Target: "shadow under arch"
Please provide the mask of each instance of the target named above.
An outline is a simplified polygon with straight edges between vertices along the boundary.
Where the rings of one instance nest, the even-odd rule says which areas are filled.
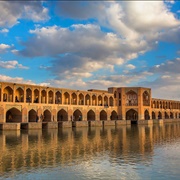
[[[28,122],[36,122],[37,116],[37,114],[35,110],[33,109],[31,109],[28,113]]]
[[[82,119],[82,114],[80,110],[78,109],[74,111],[73,116],[73,120],[76,121],[81,121]]]
[[[100,120],[107,120],[107,115],[106,111],[102,110],[100,113]]]
[[[57,116],[57,121],[68,121],[68,113],[63,109],[62,109],[58,111]]]
[[[87,120],[90,121],[94,121],[95,119],[95,114],[93,110],[89,110],[87,114]]]
[[[117,120],[118,118],[117,112],[114,110],[111,112],[111,118],[109,119],[113,120]]]
[[[152,119],[156,119],[156,116],[154,111],[152,111]]]
[[[138,120],[138,112],[133,109],[131,109],[127,111],[126,114],[126,120]]]
[[[22,114],[20,110],[19,112],[19,110],[15,108],[13,108],[9,109],[6,113],[6,122],[14,123],[15,122],[22,122]]]
[[[44,113],[43,122],[51,122],[51,112],[49,110],[45,110]]]
[[[145,120],[149,120],[150,118],[149,111],[147,110],[145,110],[144,114],[144,118]]]

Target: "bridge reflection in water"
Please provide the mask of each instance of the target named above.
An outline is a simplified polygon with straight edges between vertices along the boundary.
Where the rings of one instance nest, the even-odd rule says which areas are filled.
[[[163,147],[167,148],[171,147],[174,148],[174,143],[176,144],[177,156],[173,162],[175,166],[171,167],[174,172],[174,177],[178,176],[179,171],[177,170],[176,161],[180,161],[180,123],[172,123],[174,124],[169,124],[150,126],[137,126],[107,127],[103,128],[99,127],[90,128],[58,129],[39,130],[19,131],[0,131],[0,176],[3,178],[22,178],[26,175],[29,179],[33,178],[42,179],[47,179],[51,177],[58,179],[61,177],[65,179],[89,179],[94,178],[105,179],[109,177],[112,179],[122,179],[118,177],[133,178],[146,178],[142,175],[153,176],[145,169],[149,167],[157,169],[161,167],[160,163],[155,165],[154,162],[157,156],[164,152],[164,151],[157,153],[159,148],[163,150]],[[162,174],[153,173],[157,176],[169,176],[165,173],[166,169],[162,169]],[[172,149],[170,149],[169,154],[173,153]],[[164,159],[159,159],[163,163]],[[130,173],[131,169],[134,173]]]

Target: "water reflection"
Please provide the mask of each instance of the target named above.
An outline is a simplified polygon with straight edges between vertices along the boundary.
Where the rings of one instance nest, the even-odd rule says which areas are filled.
[[[65,179],[89,179],[94,178],[105,179],[111,177],[111,179],[132,178],[140,178],[139,174],[143,175],[144,169],[146,167],[153,166],[154,160],[156,156],[156,150],[164,145],[168,147],[173,144],[179,142],[180,136],[180,123],[173,123],[175,124],[170,124],[151,126],[137,126],[107,127],[103,128],[99,127],[69,129],[54,129],[43,131],[38,130],[20,131],[0,131],[0,175],[2,178],[11,177],[23,178],[22,175],[28,173],[37,177],[37,171],[42,170],[38,172],[38,176],[42,175],[45,169],[47,175],[40,178],[45,179],[49,176],[60,177],[57,172],[61,172],[61,176]],[[180,148],[178,143],[177,150]],[[178,173],[178,172],[175,173],[175,177]]]

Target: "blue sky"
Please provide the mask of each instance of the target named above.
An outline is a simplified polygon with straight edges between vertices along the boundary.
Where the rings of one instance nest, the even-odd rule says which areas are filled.
[[[152,97],[180,100],[180,1],[88,1],[22,1],[0,1],[0,77],[1,81],[37,84],[41,85],[83,90],[92,89],[106,89],[113,86],[117,87],[126,86],[140,86],[152,88]]]

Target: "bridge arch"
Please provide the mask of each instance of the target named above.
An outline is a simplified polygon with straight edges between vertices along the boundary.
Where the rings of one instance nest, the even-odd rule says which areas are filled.
[[[79,105],[84,105],[84,96],[81,92],[79,95]]]
[[[13,90],[10,86],[6,86],[8,87],[4,88],[3,93],[3,101],[6,102],[13,102]]]
[[[27,88],[26,91],[26,101],[27,103],[31,103],[32,101],[32,90],[29,88]]]
[[[46,109],[43,114],[44,114],[43,118],[43,122],[51,122],[51,112],[50,111]]]
[[[94,121],[95,119],[95,112],[93,110],[89,110],[87,114],[87,120],[90,121]]]
[[[13,108],[9,109],[6,113],[6,122],[22,122],[22,115],[21,111],[16,108]]]
[[[158,115],[158,119],[162,119],[162,114],[159,110]]]
[[[28,113],[28,121],[31,122],[36,122],[37,116],[37,112],[33,109],[31,109]]]
[[[70,94],[67,92],[65,92],[64,95],[64,102],[62,103],[66,104],[70,104]]]
[[[56,91],[55,96],[55,104],[62,104],[62,95],[60,91]]]
[[[174,116],[172,112],[170,112],[170,118],[173,119],[174,117]]]
[[[100,113],[100,120],[107,120],[107,115],[106,111],[102,110]]]
[[[126,114],[126,120],[138,120],[138,112],[136,111],[137,110],[131,109],[127,111]]]
[[[152,119],[156,119],[156,115],[154,111],[152,111]]]
[[[74,121],[81,121],[82,119],[82,112],[78,109],[74,111],[73,116]]]
[[[149,120],[150,118],[148,110],[145,110],[144,114],[144,118],[145,120]]]
[[[109,106],[114,106],[114,101],[112,95],[109,99]]]
[[[18,87],[15,92],[15,102],[24,102],[24,90],[20,87]]]
[[[57,121],[68,121],[68,115],[67,111],[66,111],[63,109],[62,109],[58,111],[57,116]]]
[[[111,118],[109,119],[113,120],[117,120],[118,118],[117,112],[114,110],[111,112]]]
[[[167,112],[166,111],[164,115],[165,119],[169,119],[169,116]]]

